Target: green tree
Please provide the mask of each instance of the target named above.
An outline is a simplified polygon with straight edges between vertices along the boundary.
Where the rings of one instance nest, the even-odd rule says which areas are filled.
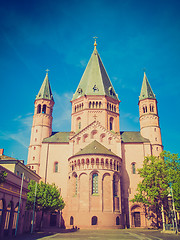
[[[167,168],[167,172],[168,172],[167,176],[168,182],[170,187],[172,187],[174,200],[175,204],[175,206],[176,210],[180,210],[180,159],[178,156],[178,154],[171,154],[170,152],[164,151],[163,151],[161,155],[161,156],[164,160],[166,164]]]
[[[148,156],[150,157],[145,157],[142,168],[138,170],[138,174],[139,173],[142,179],[142,181],[138,184],[137,188],[137,192],[132,200],[134,202],[140,202],[144,204],[145,206],[152,207],[155,209],[157,219],[156,224],[157,222],[157,227],[159,227],[159,219],[161,216],[161,207],[164,202],[165,199],[168,194],[168,190],[167,192],[168,187],[167,170],[165,162],[163,158],[154,156]]]
[[[42,211],[42,214],[40,223],[39,228],[41,228],[43,220],[44,213],[47,212],[52,212],[56,210],[61,210],[64,208],[65,204],[63,200],[57,187],[55,184],[49,184],[47,183],[41,182],[37,184],[37,190],[36,195],[35,210],[38,211]],[[34,204],[35,190],[36,182],[32,180],[31,180],[28,186],[29,191],[30,190],[27,195],[27,199],[26,206],[27,209],[33,209]]]
[[[167,202],[167,197],[169,193],[168,190],[170,186],[172,186],[176,209],[180,209],[180,159],[178,158],[178,154],[172,154],[163,150],[159,157],[153,156],[145,157],[142,168],[137,170],[139,174],[142,179],[140,183],[138,184],[137,188],[137,192],[134,197],[135,198],[130,201],[135,202],[140,202],[147,206],[155,209],[157,220],[157,227],[159,227],[159,218],[161,218],[161,208],[162,204],[165,206]]]
[[[7,178],[7,173],[5,171],[1,171],[0,174],[0,184],[4,182],[5,182],[6,176]]]

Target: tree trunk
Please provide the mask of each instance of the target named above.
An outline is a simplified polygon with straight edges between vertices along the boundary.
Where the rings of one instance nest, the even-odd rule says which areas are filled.
[[[42,210],[41,220],[40,221],[39,230],[43,229],[42,228],[43,220],[44,215],[44,211]]]

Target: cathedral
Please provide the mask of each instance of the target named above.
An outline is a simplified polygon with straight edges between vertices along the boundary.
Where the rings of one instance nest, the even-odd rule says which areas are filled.
[[[93,52],[71,101],[72,108],[71,121],[71,132],[52,132],[53,110],[54,100],[47,73],[34,103],[34,112],[28,156],[27,166],[40,175],[43,181],[56,184],[60,190],[66,205],[62,212],[62,216],[65,227],[69,228],[75,226],[82,228],[113,228],[136,227],[146,227],[151,226],[151,218],[147,217],[147,213],[142,205],[138,203],[132,203],[131,200],[136,192],[136,187],[140,180],[137,169],[141,168],[145,156],[152,155],[158,156],[163,150],[156,97],[153,92],[145,73],[139,98],[139,113],[140,131],[120,131],[119,120],[119,105],[120,101],[110,80],[97,50],[97,45],[95,40]]]

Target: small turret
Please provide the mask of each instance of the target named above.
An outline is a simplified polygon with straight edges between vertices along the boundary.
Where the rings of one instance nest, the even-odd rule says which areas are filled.
[[[38,94],[36,97],[34,105],[35,105],[35,109],[33,119],[33,123],[31,133],[31,137],[28,156],[28,160],[27,165],[31,167],[30,168],[38,173],[39,173],[39,168],[41,149],[42,140],[52,135],[52,114],[54,103],[54,102],[48,76],[48,72],[47,71],[45,78]]]
[[[158,156],[161,153],[163,149],[161,137],[161,130],[159,124],[159,119],[157,107],[157,101],[154,93],[153,92],[145,73],[144,72],[144,76],[141,91],[139,98],[139,105],[140,123],[140,127],[141,135],[144,137],[149,139],[151,143],[152,147],[152,155]]]

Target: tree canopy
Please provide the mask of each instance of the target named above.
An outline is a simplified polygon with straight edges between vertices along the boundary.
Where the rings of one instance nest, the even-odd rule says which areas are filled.
[[[137,192],[132,200],[134,202],[140,202],[149,207],[151,206],[155,208],[156,213],[157,217],[157,226],[158,224],[158,216],[161,217],[161,206],[167,201],[167,197],[169,193],[167,189],[172,186],[176,209],[180,209],[180,160],[177,154],[172,154],[163,150],[159,157],[153,156],[149,156],[144,159],[142,168],[137,170],[139,174],[142,179],[140,183],[138,184],[137,188]]]
[[[6,176],[7,178],[7,173],[4,171],[0,171],[0,183],[1,183],[5,182]]]
[[[47,184],[41,181],[41,182],[37,184],[36,199],[35,206],[35,210],[38,211],[42,211],[42,216],[40,226],[42,225],[43,218],[44,212],[52,212],[56,210],[61,210],[64,208],[65,204],[63,200],[57,187],[55,184]],[[27,195],[27,199],[26,206],[27,209],[33,209],[34,204],[35,192],[36,182],[32,180],[31,180],[28,186],[29,191],[30,190]]]

